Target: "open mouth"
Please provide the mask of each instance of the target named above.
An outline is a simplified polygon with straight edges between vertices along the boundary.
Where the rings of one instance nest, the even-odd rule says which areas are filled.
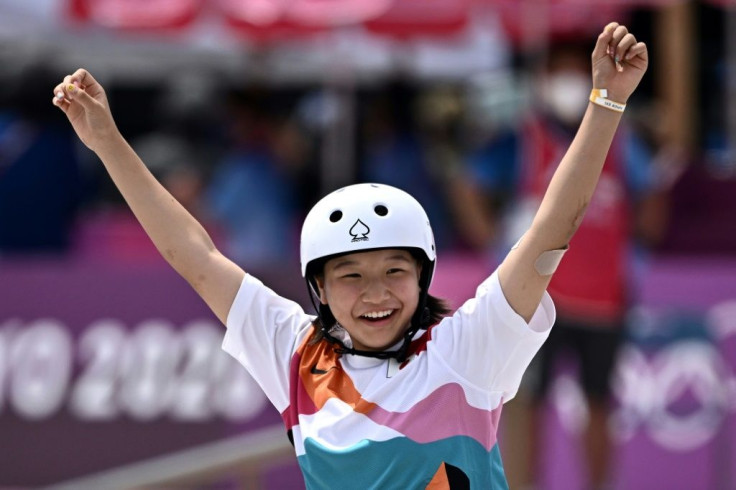
[[[389,318],[393,315],[396,310],[384,310],[380,311],[370,312],[360,316],[361,319],[370,322],[378,322],[383,321]]]

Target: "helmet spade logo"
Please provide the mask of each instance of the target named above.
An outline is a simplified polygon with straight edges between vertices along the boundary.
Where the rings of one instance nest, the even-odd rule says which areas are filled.
[[[353,237],[351,241],[352,242],[366,241],[370,239],[366,236],[370,233],[370,228],[364,223],[359,219],[352,225],[349,231],[350,235]]]

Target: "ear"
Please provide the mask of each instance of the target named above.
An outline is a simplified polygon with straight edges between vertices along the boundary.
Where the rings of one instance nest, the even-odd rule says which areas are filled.
[[[320,275],[316,275],[314,279],[318,289],[319,297],[321,304],[328,305],[325,287],[324,277]]]

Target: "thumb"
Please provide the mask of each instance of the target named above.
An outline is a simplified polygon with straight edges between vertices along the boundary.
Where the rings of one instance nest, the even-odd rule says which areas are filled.
[[[613,37],[614,32],[619,24],[615,22],[610,22],[604,29],[598,37],[592,54],[592,58],[593,64],[608,56],[608,47]]]

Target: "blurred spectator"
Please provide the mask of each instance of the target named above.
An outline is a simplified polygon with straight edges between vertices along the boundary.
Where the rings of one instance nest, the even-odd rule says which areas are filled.
[[[137,152],[153,174],[180,203],[201,222],[207,222],[202,195],[205,185],[205,171],[206,155],[195,145],[183,136],[174,133],[154,132],[138,138],[132,143]]]
[[[540,485],[540,460],[545,447],[542,421],[543,405],[560,353],[574,353],[590,416],[583,440],[589,481],[585,488],[598,489],[607,488],[612,450],[607,423],[610,399],[609,380],[623,336],[626,313],[631,300],[629,252],[633,233],[645,243],[655,243],[662,230],[662,213],[646,211],[659,200],[648,147],[631,129],[623,126],[614,140],[596,191],[587,209],[585,217],[548,289],[555,302],[558,316],[550,337],[537,356],[527,377],[526,389],[509,408],[509,412],[533,411],[528,417],[508,416],[509,430],[520,436],[528,430],[530,440],[521,448],[506,451],[507,459],[532,458],[532,462],[509,461],[509,473],[517,469],[518,473],[508,475],[512,488]],[[527,115],[517,128],[498,131],[469,155],[464,191],[455,194],[455,208],[463,209],[475,219],[460,221],[466,242],[480,249],[499,248],[504,255],[528,228],[554,170],[568,147],[587,105],[591,87],[589,65],[590,51],[585,43],[561,42],[551,46],[536,80],[534,106],[539,109]]]
[[[296,259],[298,248],[298,226],[300,215],[299,173],[306,163],[306,143],[298,130],[287,120],[267,112],[264,94],[255,91],[230,94],[227,106],[227,120],[228,152],[217,165],[207,189],[207,201],[211,215],[223,228],[225,236],[225,253],[240,264],[275,264]]]
[[[359,181],[383,183],[397,187],[413,195],[424,207],[432,223],[438,248],[446,246],[450,243],[449,225],[442,181],[440,175],[433,175],[429,154],[430,147],[422,141],[416,127],[415,118],[416,108],[414,104],[415,96],[408,86],[401,83],[395,83],[366,100],[366,111],[363,123],[363,149],[360,160]]]
[[[0,103],[0,253],[15,254],[64,252],[69,248],[71,231],[78,207],[85,194],[85,183],[76,154],[76,139],[61,113],[50,102],[52,95],[51,89],[57,82],[60,74],[48,72],[40,61],[29,66],[4,84],[3,99]]]
[[[445,246],[454,250],[460,250],[463,240],[457,236],[456,223],[463,215],[450,207],[453,200],[452,194],[458,190],[457,182],[463,170],[463,140],[462,136],[464,107],[460,88],[450,85],[439,85],[425,90],[420,93],[414,108],[419,140],[422,146],[426,170],[435,185],[433,203],[439,207],[435,212],[442,218],[441,243]]]

